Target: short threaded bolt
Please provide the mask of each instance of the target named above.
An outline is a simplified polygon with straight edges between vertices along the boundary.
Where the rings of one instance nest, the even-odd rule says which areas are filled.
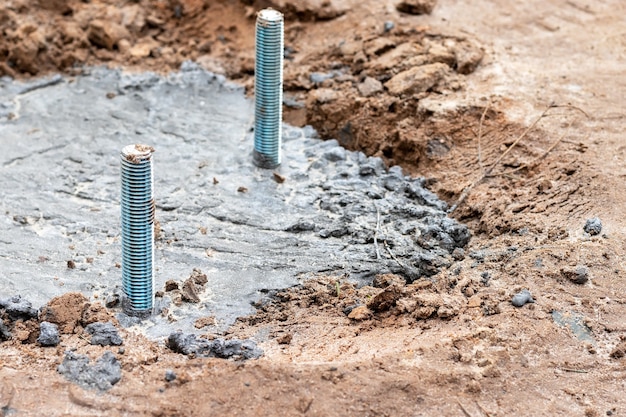
[[[154,226],[155,206],[153,196],[152,147],[145,145],[130,145],[123,148],[121,152],[121,211],[122,243],[122,283],[125,296],[124,309],[127,314],[143,316],[151,314],[154,303],[154,273],[153,269],[154,253]]]
[[[283,84],[284,24],[283,14],[273,9],[269,8],[260,11],[257,16],[256,29],[255,95],[255,125],[253,158],[256,165],[263,168],[274,168],[281,164],[281,136]]]

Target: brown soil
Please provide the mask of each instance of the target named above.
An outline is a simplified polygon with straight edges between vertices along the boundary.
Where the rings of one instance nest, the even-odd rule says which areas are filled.
[[[440,0],[431,15],[414,16],[397,12],[392,1],[223,1],[183,0],[141,1],[15,0],[0,4],[0,74],[21,77],[59,72],[78,73],[83,65],[108,64],[134,70],[171,71],[190,58],[251,88],[254,64],[254,11],[270,3],[286,12],[285,117],[291,124],[312,124],[326,137],[336,137],[344,146],[378,156],[426,178],[430,188],[456,208],[452,215],[470,226],[474,234],[463,259],[430,280],[402,286],[393,275],[381,277],[371,287],[355,288],[342,277],[317,277],[297,288],[283,291],[258,306],[258,314],[238,320],[227,336],[263,339],[264,358],[244,363],[185,357],[124,330],[124,353],[116,351],[124,372],[121,382],[105,394],[96,394],[69,383],[54,371],[68,348],[96,359],[104,348],[88,345],[81,327],[107,315],[103,308],[75,295],[50,301],[45,317],[62,325],[62,342],[59,348],[43,348],[32,343],[38,334],[35,321],[17,322],[14,340],[0,344],[0,405],[3,415],[14,409],[25,415],[244,415],[456,415],[473,416],[538,415],[626,415],[626,347],[623,213],[626,208],[623,186],[625,149],[623,145],[626,47],[622,2],[483,0],[462,5],[452,0]],[[603,233],[593,237],[581,230],[587,218],[597,215],[603,220]],[[511,296],[528,288],[537,302],[518,308],[511,305]],[[580,317],[582,328],[560,326],[551,312],[562,312],[565,320]],[[573,270],[585,265],[590,280],[578,285]],[[164,380],[165,369],[173,369],[179,377],[171,383]],[[333,76],[313,83],[311,73]],[[553,102],[564,107],[551,107],[537,125],[533,124]],[[384,21],[393,21],[396,27],[385,33]]]

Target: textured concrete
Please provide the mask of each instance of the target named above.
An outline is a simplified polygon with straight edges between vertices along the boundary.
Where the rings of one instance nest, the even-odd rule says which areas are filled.
[[[216,316],[216,328],[223,328],[240,315],[252,312],[251,303],[269,290],[291,286],[313,273],[336,274],[365,283],[378,273],[394,271],[412,280],[434,275],[440,266],[452,263],[451,251],[468,243],[468,229],[445,217],[445,204],[423,188],[421,180],[404,177],[398,167],[387,169],[381,160],[341,149],[335,141],[319,141],[314,130],[283,127],[283,164],[276,172],[255,167],[251,162],[253,103],[244,97],[243,90],[191,64],[184,64],[180,72],[163,77],[152,74],[131,75],[108,69],[91,69],[89,74],[71,79],[59,76],[26,84],[0,79],[0,246],[0,300],[20,293],[38,308],[51,297],[70,291],[79,291],[102,300],[121,285],[119,206],[120,149],[128,144],[145,143],[154,147],[155,198],[162,231],[156,246],[156,289],[162,289],[166,280],[185,280],[197,267],[209,278],[199,304],[169,305],[174,324],[159,315],[141,324],[151,336],[162,337],[174,329],[193,330],[192,321],[201,316]],[[167,294],[158,306],[169,306]]]

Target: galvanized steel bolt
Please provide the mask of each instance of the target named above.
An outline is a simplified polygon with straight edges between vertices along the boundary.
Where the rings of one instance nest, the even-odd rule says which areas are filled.
[[[121,206],[122,248],[122,278],[123,290],[126,297],[123,304],[125,312],[130,315],[149,315],[152,311],[154,300],[154,273],[153,269],[154,253],[154,224],[155,206],[153,196],[152,147],[145,145],[130,145],[123,148],[121,152]]]
[[[253,158],[256,165],[265,168],[273,168],[281,164],[281,133],[283,86],[284,23],[283,15],[277,11],[269,8],[260,11],[257,16],[256,29],[255,95],[255,125]]]

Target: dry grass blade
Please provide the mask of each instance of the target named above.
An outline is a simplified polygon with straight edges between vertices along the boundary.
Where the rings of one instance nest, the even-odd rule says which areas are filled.
[[[500,173],[493,174],[489,175],[492,177],[499,176],[506,176],[522,170],[526,168],[533,167],[535,166],[549,154],[567,135],[574,121],[571,121],[568,125],[565,132],[540,156],[535,159],[529,163],[524,164],[512,170]]]
[[[461,403],[461,402],[457,400],[457,403],[463,413],[466,417],[473,417],[465,408]]]
[[[546,117],[551,109],[558,108],[569,108],[580,112],[589,118],[589,115],[583,110],[578,107],[570,105],[559,105],[552,103],[541,113],[541,115],[536,118],[530,126],[523,131],[515,140],[478,178],[467,187],[465,189],[455,204],[448,210],[448,214],[452,213],[464,202],[476,185],[480,184],[484,179],[491,175],[494,169],[502,160],[505,156],[509,154],[514,147],[523,139],[527,136],[530,131],[534,129],[541,120]],[[510,175],[510,171],[501,175]],[[554,143],[554,147],[560,140]]]
[[[481,115],[480,122],[479,120],[479,125],[477,137],[477,148],[478,160],[479,166],[482,172],[483,167],[482,154],[482,148],[481,141],[482,143],[483,125],[486,114],[489,109],[491,105],[491,100],[484,109]]]

